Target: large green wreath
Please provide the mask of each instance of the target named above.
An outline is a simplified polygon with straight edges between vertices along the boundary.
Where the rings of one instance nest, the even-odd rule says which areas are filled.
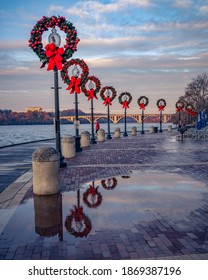
[[[175,106],[177,110],[177,112],[182,110],[185,106],[184,102],[179,100],[179,101],[176,102]]]
[[[123,102],[127,102],[127,107],[129,103],[130,104],[132,100],[132,95],[128,92],[124,92],[120,94],[118,98],[119,103],[123,105],[126,104]],[[123,99],[122,101],[123,96],[128,96],[128,99],[123,101]]]
[[[166,108],[166,103],[165,99],[161,98],[162,99],[158,99],[156,103],[157,106],[159,110],[160,111],[164,110],[165,106]],[[162,104],[159,103],[163,102],[162,103]]]
[[[66,33],[66,43],[64,46],[64,53],[62,54],[63,62],[70,58],[77,49],[77,45],[80,39],[77,36],[77,32],[75,28],[72,23],[66,20],[65,17],[61,16],[56,17],[56,16],[49,17],[43,16],[37,23],[33,28],[30,34],[31,37],[28,41],[29,45],[43,63],[47,63],[49,59],[46,56],[45,51],[43,48],[42,39],[42,35],[44,31],[48,31],[49,28],[59,27],[60,29]]]
[[[105,94],[107,90],[110,90],[112,92],[112,96],[110,98],[112,102],[115,98],[117,94],[116,89],[115,91],[114,87],[110,86],[106,86],[102,88],[100,94],[101,97],[104,101],[107,97]]]
[[[145,108],[149,103],[149,99],[145,96],[140,96],[137,101],[137,103],[140,107],[140,109],[145,109]],[[144,103],[141,103],[142,98],[144,101]]]
[[[80,76],[80,84],[81,86],[85,84],[87,80],[89,73],[89,69],[87,65],[84,61],[83,59],[78,59],[78,58],[76,59],[72,59],[64,63],[63,67],[61,71],[61,75],[63,82],[69,85],[69,87],[71,83],[71,79],[68,74],[68,68],[73,65],[79,65],[79,66],[82,70],[82,72]]]
[[[85,95],[86,96],[88,97],[88,101],[89,99],[89,90],[87,90],[86,85],[88,81],[91,81],[95,83],[95,89],[93,90],[94,92],[94,97],[97,98],[96,95],[100,90],[101,86],[101,82],[100,81],[97,77],[93,76],[88,76],[87,81],[86,79],[86,83],[83,83],[82,86],[82,91]]]

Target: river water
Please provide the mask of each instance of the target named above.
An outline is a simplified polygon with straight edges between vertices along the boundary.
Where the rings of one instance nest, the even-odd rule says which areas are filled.
[[[41,140],[53,138],[55,137],[54,126],[52,125],[6,125],[4,126],[0,126],[0,147],[22,143]],[[61,124],[60,132],[61,130],[61,136],[68,134],[75,135],[75,128],[73,124]],[[111,133],[114,133],[115,128],[120,127],[121,131],[125,130],[124,129],[124,123],[119,124],[115,124],[111,123],[110,126]],[[79,132],[87,131],[91,132],[91,124],[81,124],[79,128]],[[137,131],[141,131],[141,124],[135,123],[127,123],[127,131],[130,131],[133,126],[137,127]],[[149,130],[150,126],[158,126],[159,129],[159,123],[144,123],[144,130]],[[107,133],[107,123],[100,124],[100,128],[104,129]],[[172,123],[164,123],[161,127],[165,130]]]

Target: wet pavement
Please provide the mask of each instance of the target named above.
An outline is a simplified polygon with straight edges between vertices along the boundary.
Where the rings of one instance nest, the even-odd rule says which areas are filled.
[[[164,133],[130,136],[101,142],[84,149],[73,158],[67,160],[68,167],[60,170],[61,188],[61,194],[41,197],[33,195],[32,186],[32,174],[31,170],[25,173],[3,191],[0,194],[0,259],[165,259],[208,259],[208,145],[208,141],[198,140],[175,141],[176,132]],[[46,142],[45,146],[53,143]]]

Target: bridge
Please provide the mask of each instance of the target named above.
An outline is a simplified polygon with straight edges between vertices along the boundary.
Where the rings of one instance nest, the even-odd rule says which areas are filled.
[[[119,123],[120,120],[124,118],[124,114],[111,114],[110,116],[110,120],[115,124]],[[140,114],[127,114],[127,117],[135,120],[139,123],[142,123],[142,115]],[[165,123],[171,122],[172,117],[176,114],[162,114],[162,122]],[[157,119],[158,123],[160,119],[160,114],[145,114],[144,117],[144,121],[148,119],[148,118],[152,118]],[[94,115],[94,122],[95,122],[102,118],[107,118],[107,114],[101,114],[97,115],[98,114]],[[91,115],[80,115],[79,117],[79,121],[81,119],[85,119],[89,121],[90,124],[92,122],[91,117]],[[75,116],[61,116],[60,119],[66,119],[71,122],[74,122],[75,120]]]

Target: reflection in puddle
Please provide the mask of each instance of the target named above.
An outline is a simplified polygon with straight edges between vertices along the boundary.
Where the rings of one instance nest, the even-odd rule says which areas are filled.
[[[133,172],[129,175],[119,176],[115,178],[109,178],[90,182],[83,185],[81,189],[76,192],[72,191],[56,195],[44,196],[34,196],[34,199],[29,199],[26,203],[19,206],[3,232],[4,242],[13,242],[17,244],[21,241],[26,243],[34,240],[39,236],[44,237],[46,242],[54,242],[58,240],[64,240],[71,244],[78,244],[84,238],[94,235],[99,236],[100,232],[108,230],[112,235],[115,230],[121,233],[137,224],[144,222],[149,222],[162,215],[169,219],[173,219],[176,224],[189,215],[191,211],[197,208],[202,197],[202,193],[206,192],[205,184],[200,181],[195,181],[191,178],[169,173],[164,174],[160,173],[142,173],[138,171]]]
[[[62,225],[62,195],[60,194],[54,194],[56,195],[40,196],[34,195],[34,201],[35,223],[35,232],[41,236],[48,237],[54,236],[58,234],[60,240],[63,240]]]

